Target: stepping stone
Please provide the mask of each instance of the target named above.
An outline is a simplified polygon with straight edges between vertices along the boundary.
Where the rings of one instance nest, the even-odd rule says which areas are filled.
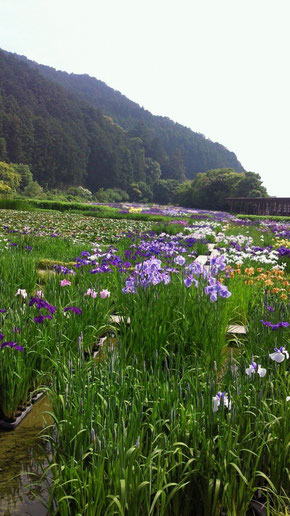
[[[210,260],[214,258],[215,258],[220,255],[219,251],[217,249],[213,249],[211,253],[209,258]]]
[[[130,324],[131,321],[129,316],[126,321],[124,316],[115,315],[111,315],[110,318],[110,322],[112,322],[118,324],[125,322],[127,322],[127,324]]]
[[[199,265],[204,265],[206,264],[208,260],[208,256],[204,255],[200,255],[193,261],[196,263],[201,264]]]
[[[228,328],[227,333],[230,334],[235,334],[246,335],[246,327],[241,325],[230,325]]]
[[[93,356],[93,357],[96,362],[101,361],[103,361],[106,357],[108,353],[108,351],[113,351],[117,346],[118,345],[117,340],[115,337],[105,337],[99,341],[103,341],[103,342],[102,346],[100,343],[99,348],[99,350],[94,351]]]
[[[94,348],[92,353],[94,360],[101,352],[102,354],[102,349],[104,345],[106,340],[107,340],[107,336],[100,338],[98,344],[97,343],[97,347]]]
[[[38,277],[42,278],[46,278],[54,276],[56,276],[56,271],[48,269],[39,269],[35,272],[37,272]]]
[[[207,246],[209,251],[212,252],[215,246],[215,244],[213,243],[208,243]]]
[[[100,347],[102,347],[103,346],[105,341],[107,340],[107,336],[100,338],[98,345]]]

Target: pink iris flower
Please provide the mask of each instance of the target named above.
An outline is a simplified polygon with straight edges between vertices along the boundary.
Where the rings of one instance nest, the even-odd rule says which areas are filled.
[[[110,292],[106,289],[105,289],[100,292],[100,296],[103,300],[104,299],[108,297],[110,297]]]
[[[62,281],[61,279],[60,286],[64,287],[65,286],[71,286],[71,282],[65,279],[63,279]]]

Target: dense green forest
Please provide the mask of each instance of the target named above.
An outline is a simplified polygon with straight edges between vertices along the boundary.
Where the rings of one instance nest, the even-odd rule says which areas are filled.
[[[193,179],[198,172],[203,172],[215,168],[232,168],[236,171],[243,171],[244,169],[237,159],[236,155],[218,143],[213,142],[202,135],[191,130],[165,117],[155,116],[117,91],[109,87],[103,82],[87,75],[69,74],[47,66],[41,65],[22,57],[30,66],[38,70],[42,76],[61,85],[68,91],[77,95],[92,106],[101,110],[103,114],[112,117],[113,121],[123,127],[131,137],[141,137],[146,156],[156,160],[160,165],[163,179],[173,179],[182,180],[186,178]]]
[[[128,193],[131,199],[153,199],[154,183],[170,179],[171,184],[194,178],[197,172],[204,172],[212,168],[230,167],[237,171],[243,170],[235,155],[222,146],[166,118],[155,116],[96,79],[87,76],[70,74],[37,64],[15,55],[0,50],[0,162],[29,164],[34,180],[47,189],[58,188],[65,189],[70,185],[82,186],[94,192],[100,189],[118,188]],[[155,187],[155,197],[158,196],[158,187]]]
[[[133,181],[145,181],[146,160],[141,140],[130,136],[120,127],[102,115],[100,111],[79,99],[76,95],[69,93],[62,87],[41,77],[38,71],[32,69],[25,63],[11,55],[0,51],[0,161],[29,164],[34,177],[42,186],[50,188],[71,185],[85,185],[95,192],[98,188],[121,187],[126,190]]]

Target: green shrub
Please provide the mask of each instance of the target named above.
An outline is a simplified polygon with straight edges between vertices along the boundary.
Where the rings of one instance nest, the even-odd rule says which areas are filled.
[[[269,215],[264,216],[260,215],[253,215],[239,214],[235,216],[237,217],[237,218],[245,220],[245,219],[254,220],[262,220],[281,221],[290,221],[290,216],[279,216],[277,215],[273,216]]]
[[[33,208],[27,201],[20,199],[0,199],[0,209],[18,210],[25,211],[29,211],[33,209]]]

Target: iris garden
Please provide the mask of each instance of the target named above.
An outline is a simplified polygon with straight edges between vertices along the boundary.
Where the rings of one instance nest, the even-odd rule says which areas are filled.
[[[240,220],[228,214],[176,209],[134,207],[121,212],[161,214],[169,219],[161,223],[123,219],[113,220],[65,213],[0,211],[1,360],[0,377],[0,419],[13,422],[19,410],[35,392],[43,391],[49,399],[53,421],[45,430],[47,465],[42,480],[47,479],[49,495],[45,502],[49,514],[123,515],[241,515],[261,507],[268,514],[287,514],[289,481],[289,321],[289,224],[281,222]],[[216,252],[204,267],[195,259],[201,254],[210,254],[207,244],[214,244]],[[229,333],[229,326],[244,325],[247,334]]]

